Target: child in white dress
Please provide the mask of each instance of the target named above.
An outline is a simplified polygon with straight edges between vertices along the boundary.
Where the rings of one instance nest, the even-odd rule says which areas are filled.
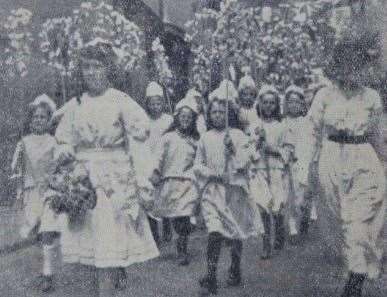
[[[150,134],[146,143],[151,154],[150,158],[156,158],[156,150],[159,142],[160,142],[163,135],[171,125],[173,121],[173,117],[170,115],[165,113],[165,100],[162,87],[157,82],[150,82],[147,87],[146,92],[146,109],[150,124]],[[158,246],[160,245],[159,224],[159,220],[148,214],[148,218],[153,236]],[[161,218],[164,234],[164,241],[170,241],[172,234],[169,220]]]
[[[285,239],[284,217],[283,212],[287,202],[286,179],[286,166],[289,153],[284,144],[284,136],[285,128],[281,120],[280,105],[280,98],[277,90],[273,86],[263,85],[258,96],[257,113],[261,119],[254,129],[254,135],[252,135],[256,146],[260,152],[260,158],[253,164],[251,172],[251,193],[260,209],[265,231],[263,235],[263,250],[262,259],[267,259],[271,257],[272,251],[271,243],[272,215],[274,222],[275,236],[274,245],[274,249],[278,251],[283,248]]]
[[[239,108],[238,111],[238,119],[242,126],[244,132],[249,135],[252,133],[251,126],[255,125],[259,119],[256,112],[256,104],[257,96],[258,92],[254,81],[252,77],[248,74],[243,77],[240,80],[238,88],[238,92],[239,94],[237,102]]]
[[[44,293],[53,290],[53,263],[55,255],[55,251],[54,240],[60,230],[59,221],[59,216],[54,213],[45,197],[50,175],[54,172],[56,163],[54,158],[57,145],[55,138],[49,134],[49,123],[56,106],[54,102],[46,95],[41,95],[34,100],[29,106],[28,118],[25,129],[26,135],[18,142],[12,163],[13,178],[19,179],[18,199],[23,199],[24,211],[24,222],[21,229],[21,233],[22,237],[29,237],[35,232],[39,233],[41,237],[43,252],[43,267],[41,288]]]
[[[257,219],[253,204],[250,199],[247,169],[251,156],[248,144],[249,140],[241,130],[232,128],[227,129],[227,115],[232,113],[225,111],[227,107],[231,108],[231,104],[227,104],[229,92],[222,87],[228,84],[222,84],[220,88],[212,93],[208,114],[210,127],[209,131],[202,135],[199,143],[195,167],[195,173],[202,187],[201,207],[208,232],[207,261],[208,272],[205,277],[200,280],[200,285],[206,293],[217,294],[217,265],[223,241],[231,246],[231,264],[227,283],[232,286],[239,286],[241,282],[241,270],[240,266],[242,250],[242,240],[258,234]],[[234,123],[229,121],[230,126]]]
[[[288,186],[289,201],[288,206],[288,219],[290,235],[290,243],[297,243],[299,234],[303,235],[307,232],[309,221],[309,216],[311,205],[311,201],[305,199],[313,197],[306,197],[307,193],[308,181],[311,158],[308,153],[311,140],[313,139],[311,121],[306,117],[307,111],[307,106],[303,89],[293,85],[288,87],[285,93],[284,108],[284,124],[286,130],[284,140],[291,150],[292,154],[292,161],[289,165]]]
[[[153,172],[152,180],[156,187],[156,197],[153,212],[156,216],[170,218],[175,230],[178,234],[177,245],[177,252],[179,260],[179,264],[184,266],[189,264],[188,245],[189,236],[192,230],[190,219],[194,214],[197,207],[199,195],[198,187],[192,170],[197,150],[197,142],[200,137],[196,127],[196,119],[198,114],[196,102],[185,98],[176,105],[174,122],[170,129],[163,136],[159,141],[156,166]]]

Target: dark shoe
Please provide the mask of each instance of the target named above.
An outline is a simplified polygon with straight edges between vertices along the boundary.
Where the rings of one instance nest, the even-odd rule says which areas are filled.
[[[169,219],[163,219],[163,241],[166,242],[171,242],[173,236],[171,227],[171,223]]]
[[[45,293],[49,293],[54,291],[53,278],[52,276],[42,276],[41,281],[40,287],[42,292]]]
[[[348,280],[344,288],[344,291],[341,297],[360,297],[362,296],[362,292],[363,284],[366,278],[365,274],[353,273],[351,272],[349,276]]]
[[[123,268],[118,268],[116,274],[115,284],[114,285],[116,289],[121,291],[126,289],[127,285],[127,274],[125,269]]]
[[[272,253],[271,250],[271,246],[270,237],[267,235],[263,235],[263,249],[261,257],[262,260],[266,260],[270,258],[271,258]]]
[[[217,280],[211,278],[207,276],[199,280],[199,284],[202,289],[205,289],[202,291],[202,295],[207,295],[211,294],[213,295],[217,295],[217,288],[218,290],[217,284]]]
[[[295,246],[299,244],[300,242],[300,236],[296,234],[292,235],[289,238],[289,244],[293,246]]]
[[[226,282],[228,286],[230,286],[235,287],[240,285],[242,280],[240,272],[238,272],[234,273],[230,271],[229,274],[229,276]]]

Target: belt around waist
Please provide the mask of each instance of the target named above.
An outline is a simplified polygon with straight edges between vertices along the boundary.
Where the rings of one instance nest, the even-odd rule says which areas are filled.
[[[364,135],[355,136],[351,136],[344,134],[334,134],[328,136],[328,140],[334,142],[342,144],[365,144],[369,142],[368,139],[368,137]]]

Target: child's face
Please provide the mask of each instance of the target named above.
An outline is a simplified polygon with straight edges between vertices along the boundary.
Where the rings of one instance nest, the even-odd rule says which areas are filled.
[[[148,109],[150,113],[154,116],[159,116],[162,114],[164,106],[163,105],[163,98],[159,96],[153,96],[148,98]]]
[[[265,116],[269,117],[273,116],[277,106],[277,99],[275,95],[271,93],[266,93],[268,94],[264,94],[261,99],[261,105],[262,111]]]
[[[49,123],[49,115],[46,109],[42,107],[37,107],[34,112],[32,116],[30,127],[32,132],[38,134],[42,134],[46,132],[47,132]]]
[[[189,130],[193,123],[194,115],[192,110],[186,107],[183,107],[180,111],[178,115],[179,127],[179,128],[181,131],[185,131]]]
[[[245,107],[249,108],[253,107],[254,104],[256,99],[256,92],[253,88],[247,87],[240,91],[239,96],[239,100],[242,106]]]
[[[109,83],[108,76],[108,72],[104,64],[98,60],[90,59],[84,59],[82,62],[82,75],[85,82],[88,88],[92,92],[99,93],[104,90]]]
[[[293,117],[297,117],[302,116],[302,115],[304,111],[304,105],[305,105],[302,99],[299,95],[295,93],[291,93],[288,97],[286,104],[287,104],[287,112],[289,116]]]
[[[226,110],[226,105],[218,102],[216,102],[212,104],[212,106],[210,114],[210,118],[213,125],[216,129],[221,130],[225,128]]]

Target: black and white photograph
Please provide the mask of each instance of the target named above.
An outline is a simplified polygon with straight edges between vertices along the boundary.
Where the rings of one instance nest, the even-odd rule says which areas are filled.
[[[0,297],[385,297],[387,291],[387,0],[0,0]]]

